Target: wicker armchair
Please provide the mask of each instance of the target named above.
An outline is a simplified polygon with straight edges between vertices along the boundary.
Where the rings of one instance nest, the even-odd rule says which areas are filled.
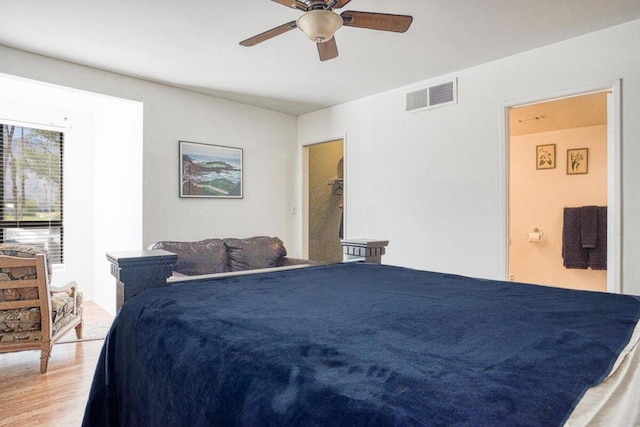
[[[34,247],[20,246],[0,245],[0,353],[27,350],[41,350],[40,370],[44,374],[47,370],[49,357],[56,341],[74,328],[78,338],[82,338],[82,294],[77,291],[76,284],[72,282],[61,288],[54,288],[49,285],[50,277],[46,252]]]

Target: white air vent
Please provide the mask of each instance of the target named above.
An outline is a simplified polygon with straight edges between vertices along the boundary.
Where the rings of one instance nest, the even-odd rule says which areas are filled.
[[[457,79],[405,94],[406,95],[406,107],[405,111],[412,112],[441,107],[457,103]]]

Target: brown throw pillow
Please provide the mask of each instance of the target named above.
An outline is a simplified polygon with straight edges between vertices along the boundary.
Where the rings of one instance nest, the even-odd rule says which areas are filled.
[[[226,248],[222,239],[207,239],[202,241],[192,242],[179,242],[161,241],[154,244],[150,249],[162,249],[179,255],[176,263],[173,267],[174,271],[190,276],[196,275],[207,274],[220,273],[229,271],[228,260]]]
[[[286,250],[282,241],[276,237],[259,236],[245,239],[238,239],[230,238],[224,240],[227,250],[231,271],[238,271],[265,268],[276,267],[280,258],[286,256]]]

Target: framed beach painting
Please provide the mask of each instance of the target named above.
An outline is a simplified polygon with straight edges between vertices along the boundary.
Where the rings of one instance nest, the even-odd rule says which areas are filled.
[[[241,148],[237,148],[184,141],[179,141],[180,169],[180,197],[187,198],[243,198],[243,152]]]

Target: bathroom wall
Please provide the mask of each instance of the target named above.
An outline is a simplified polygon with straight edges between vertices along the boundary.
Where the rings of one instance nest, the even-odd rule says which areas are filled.
[[[606,271],[567,269],[563,266],[562,249],[563,207],[577,207],[587,205],[607,206],[607,126],[603,125],[524,135],[512,137],[510,141],[510,182],[509,202],[510,244],[509,273],[514,281],[599,291],[607,291]],[[567,149],[588,148],[588,174],[567,175]],[[536,145],[556,144],[556,167],[552,169],[536,169]],[[530,243],[527,235],[537,227],[545,233],[539,243]]]

